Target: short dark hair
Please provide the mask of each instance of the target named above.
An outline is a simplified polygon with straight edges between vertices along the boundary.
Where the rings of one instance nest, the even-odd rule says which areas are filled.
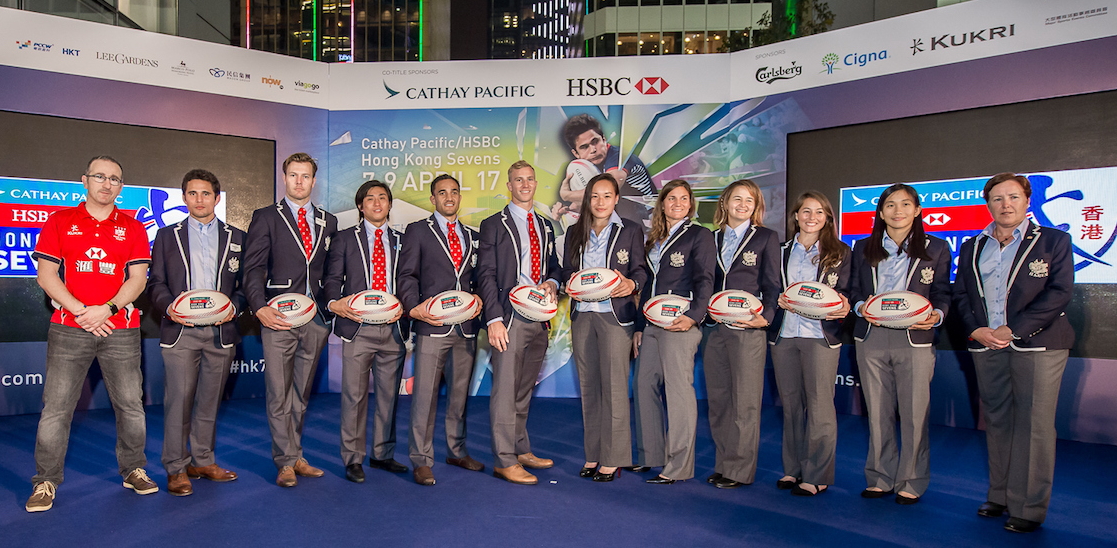
[[[98,161],[108,161],[113,163],[117,165],[123,176],[123,169],[121,165],[117,160],[110,156],[106,155],[99,155],[92,158],[87,162],[87,166],[85,170],[87,174],[93,162]]]
[[[983,198],[988,204],[989,198],[989,194],[993,187],[1003,182],[1012,180],[1020,184],[1024,191],[1026,199],[1030,199],[1032,191],[1030,182],[1026,176],[1020,175],[1010,172],[1003,172],[995,175],[986,182],[983,191]]]
[[[220,195],[221,187],[219,180],[212,172],[202,169],[193,169],[184,175],[181,186],[184,195],[187,191],[187,184],[193,180],[202,180],[210,183],[213,191],[215,195]]]
[[[289,164],[294,163],[308,163],[312,165],[312,176],[316,176],[316,174],[318,167],[316,160],[307,153],[300,152],[291,155],[283,162],[282,167],[283,173],[286,174]]]
[[[364,200],[369,192],[374,188],[383,188],[387,195],[390,205],[393,199],[391,190],[389,186],[383,182],[375,179],[366,182],[361,185],[356,192],[355,197],[355,203],[359,210],[362,205]]]
[[[458,186],[459,192],[461,187],[460,183],[457,179],[452,176],[448,174],[441,174],[432,181],[430,185],[430,193],[434,197],[436,184],[444,180],[451,180]]]
[[[577,138],[584,133],[591,130],[604,137],[604,133],[600,124],[595,118],[587,114],[580,114],[572,117],[567,120],[563,127],[563,137],[570,149],[574,149]]]

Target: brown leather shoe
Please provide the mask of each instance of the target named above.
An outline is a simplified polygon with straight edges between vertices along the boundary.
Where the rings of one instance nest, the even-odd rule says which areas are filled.
[[[534,485],[538,483],[538,478],[525,470],[521,465],[518,464],[513,466],[504,468],[498,467],[494,467],[494,477],[500,478],[512,483],[524,485]]]
[[[525,467],[535,469],[545,469],[550,468],[554,465],[554,461],[551,459],[544,459],[536,456],[529,452],[525,454],[519,455],[517,457],[518,462]]]
[[[192,485],[188,476],[186,473],[169,474],[168,478],[167,489],[170,494],[177,496],[187,496],[193,493]]]
[[[293,467],[289,466],[283,466],[279,471],[276,482],[277,485],[281,487],[293,487],[297,485],[297,479]]]
[[[306,459],[300,458],[293,467],[294,473],[300,476],[317,478],[324,476],[324,472],[320,469],[314,467],[309,464]]]
[[[431,467],[424,466],[414,468],[413,476],[416,483],[426,486],[431,486],[435,485],[435,479]]]
[[[468,455],[462,458],[447,458],[445,463],[456,466],[472,471],[483,471],[485,466]]]
[[[238,476],[235,472],[222,468],[215,463],[210,465],[202,467],[186,466],[186,474],[191,479],[195,479],[204,478],[216,482],[226,482],[236,480]]]

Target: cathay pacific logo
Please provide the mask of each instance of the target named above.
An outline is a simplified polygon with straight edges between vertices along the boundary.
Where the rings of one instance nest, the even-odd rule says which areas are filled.
[[[386,99],[389,99],[401,93],[395,90],[394,90],[387,85],[386,81],[383,81],[384,88],[388,93],[388,97],[387,95]]]

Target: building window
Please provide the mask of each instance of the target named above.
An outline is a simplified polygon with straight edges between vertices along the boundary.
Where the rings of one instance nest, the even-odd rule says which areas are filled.
[[[638,42],[640,55],[659,55],[661,50],[660,37],[660,33],[656,32],[654,33],[640,33],[640,38]]]
[[[683,32],[664,32],[662,35],[662,54],[682,54]]]
[[[617,47],[616,55],[623,56],[637,55],[639,46],[637,33],[619,33],[616,41]]]
[[[617,56],[617,36],[613,33],[609,33],[599,36],[595,40],[596,46],[594,54],[596,56]]]

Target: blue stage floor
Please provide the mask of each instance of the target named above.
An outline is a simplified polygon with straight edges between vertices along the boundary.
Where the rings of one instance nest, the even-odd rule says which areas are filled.
[[[668,486],[646,485],[640,475],[626,473],[613,483],[599,484],[576,476],[582,462],[579,400],[535,399],[529,424],[535,454],[556,459],[556,467],[538,472],[538,486],[516,486],[491,477],[487,398],[472,398],[469,405],[470,454],[487,465],[483,474],[444,465],[445,443],[436,442],[436,487],[416,486],[409,474],[395,475],[366,467],[366,484],[346,482],[338,448],[339,395],[326,393],[312,398],[304,439],[305,456],[328,473],[321,479],[302,478],[295,489],[276,487],[263,399],[230,401],[223,405],[218,434],[218,461],[241,474],[237,482],[218,484],[195,479],[193,496],[174,497],[165,492],[165,474],[159,462],[162,434],[162,407],[148,407],[148,470],[162,491],[142,497],[122,487],[114,456],[114,421],[110,409],[81,413],[75,418],[64,482],[52,511],[28,515],[22,508],[31,490],[34,438],[38,415],[0,417],[0,546],[495,546],[747,546],[1117,546],[1116,447],[1060,441],[1051,511],[1043,528],[1027,536],[1003,531],[1003,519],[979,518],[974,511],[985,500],[986,478],[983,433],[969,429],[931,427],[932,482],[921,504],[900,507],[890,499],[862,500],[866,428],[863,417],[840,415],[836,486],[816,498],[799,498],[774,488],[780,471],[780,409],[764,408],[760,462],[756,484],[722,491],[704,483],[714,461],[704,403],[700,404],[696,479]],[[406,464],[408,398],[401,398],[396,459]],[[441,414],[435,434],[442,440]]]

